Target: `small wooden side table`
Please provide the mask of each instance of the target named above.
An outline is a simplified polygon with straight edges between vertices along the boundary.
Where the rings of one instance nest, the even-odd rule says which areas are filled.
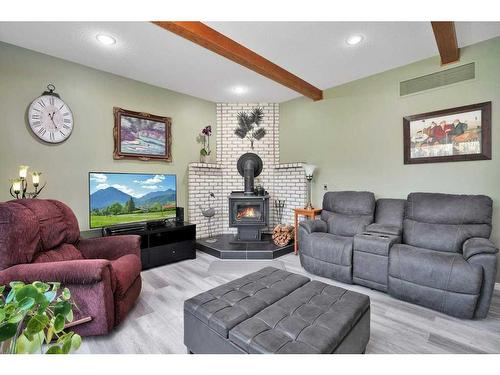
[[[297,239],[298,233],[298,219],[300,215],[305,216],[306,218],[314,220],[317,216],[321,213],[322,209],[316,208],[311,209],[299,208],[295,208],[294,211],[294,224],[295,222],[294,231],[294,253],[297,254],[298,252],[298,243]]]

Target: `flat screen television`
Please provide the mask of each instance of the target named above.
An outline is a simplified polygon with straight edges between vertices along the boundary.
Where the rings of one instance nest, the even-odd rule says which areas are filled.
[[[115,173],[101,172],[89,172],[89,220],[90,228],[99,228],[113,226],[122,224],[140,222],[157,221],[176,217],[176,175],[166,174]]]

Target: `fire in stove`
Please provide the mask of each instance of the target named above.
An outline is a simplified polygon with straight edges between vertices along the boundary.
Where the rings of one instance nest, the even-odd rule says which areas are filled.
[[[236,217],[237,220],[241,220],[245,218],[260,219],[260,210],[250,206],[251,207],[246,207],[238,210]]]

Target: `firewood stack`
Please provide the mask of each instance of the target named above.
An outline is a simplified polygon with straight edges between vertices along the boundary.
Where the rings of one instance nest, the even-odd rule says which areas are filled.
[[[272,238],[274,242],[276,245],[281,247],[285,246],[293,239],[294,235],[294,227],[290,225],[286,225],[280,224],[274,228]]]

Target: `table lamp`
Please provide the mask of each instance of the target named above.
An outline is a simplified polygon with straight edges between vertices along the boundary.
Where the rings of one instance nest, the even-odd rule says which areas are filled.
[[[307,203],[305,207],[303,208],[308,209],[313,209],[313,207],[311,201],[311,188],[314,171],[316,170],[316,166],[311,164],[305,164],[303,166],[305,173],[306,179],[308,184],[307,189]]]

